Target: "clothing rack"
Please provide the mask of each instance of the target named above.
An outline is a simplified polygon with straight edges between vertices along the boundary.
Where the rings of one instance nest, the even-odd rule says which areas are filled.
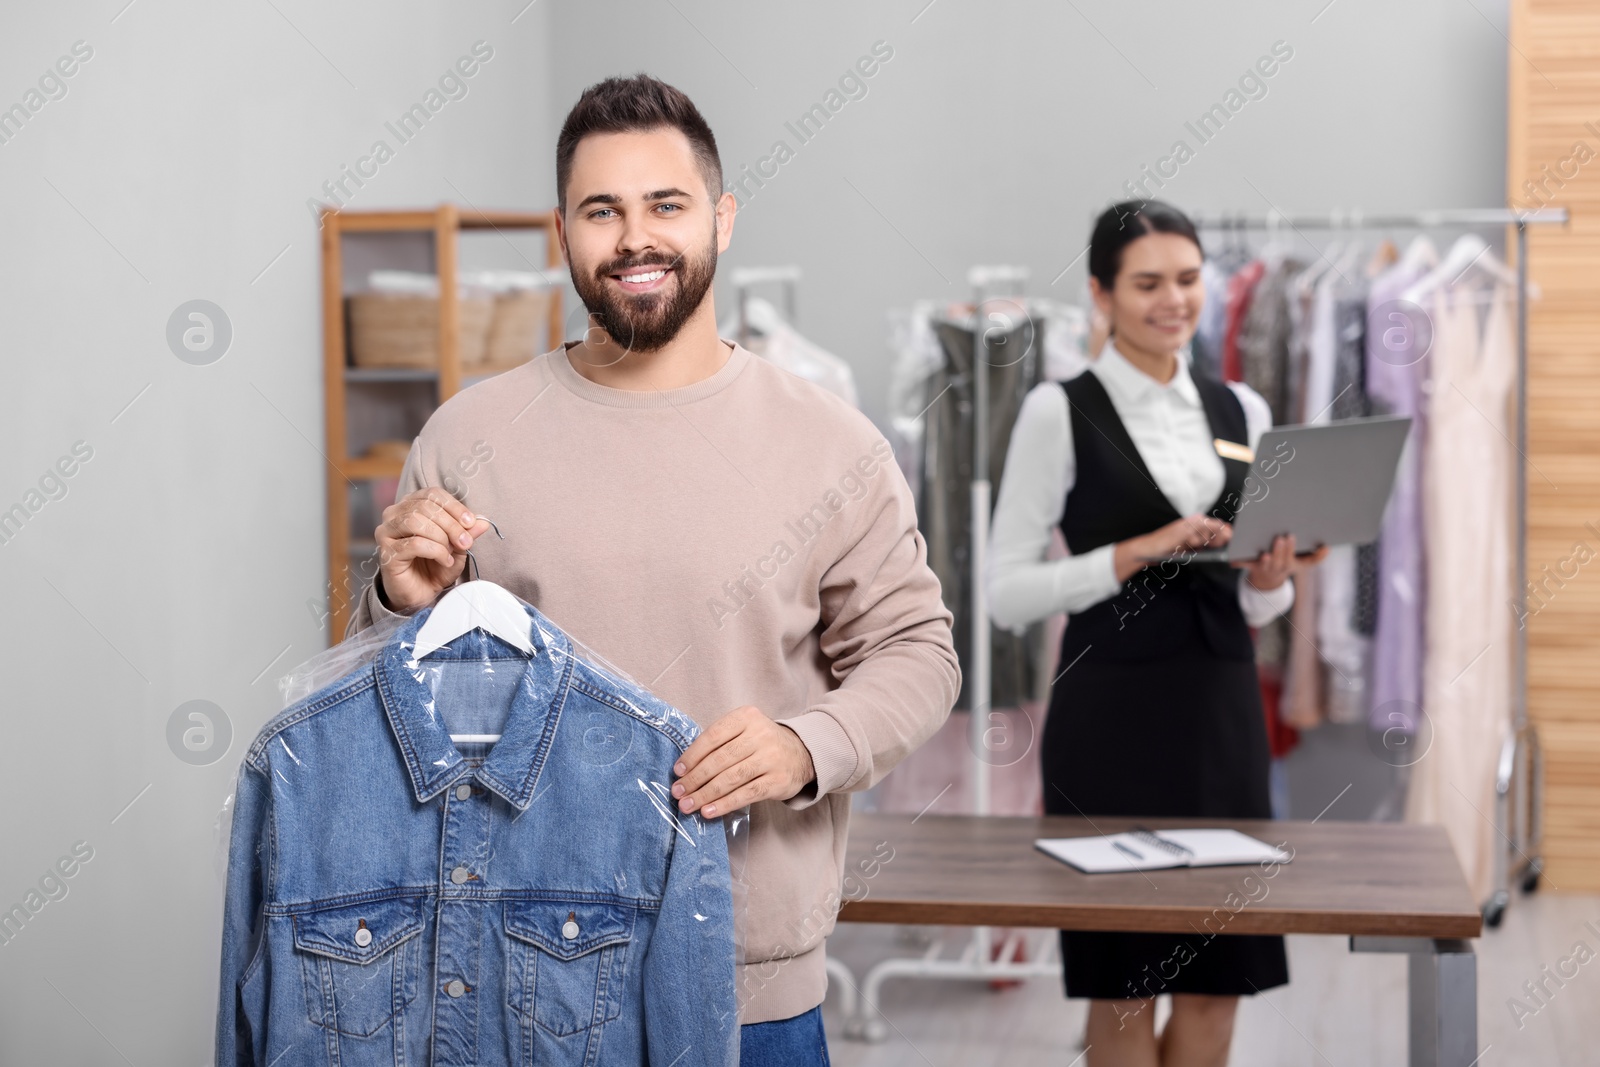
[[[1515,603],[1519,619],[1526,619],[1527,553],[1527,385],[1528,369],[1527,302],[1528,291],[1527,228],[1531,225],[1565,225],[1570,217],[1566,208],[1546,208],[1532,213],[1502,209],[1448,209],[1366,215],[1358,210],[1317,215],[1286,215],[1276,210],[1258,215],[1221,213],[1190,217],[1199,230],[1410,230],[1515,226],[1517,308],[1516,447],[1522,462],[1516,465],[1515,568]],[[1513,652],[1512,729],[1502,748],[1496,774],[1496,830],[1509,847],[1495,848],[1495,888],[1482,908],[1486,926],[1497,927],[1511,899],[1510,886],[1519,881],[1526,892],[1536,887],[1541,871],[1543,767],[1537,729],[1527,718],[1527,634],[1525,624],[1517,626]]]
[[[965,679],[969,689],[969,748],[972,754],[973,815],[990,815],[990,771],[987,717],[991,696],[991,633],[984,579],[990,511],[988,406],[987,353],[984,307],[1004,289],[1022,290],[1030,276],[1028,268],[1014,264],[971,267],[966,279],[973,293],[973,478],[971,482],[971,654]],[[936,940],[921,957],[884,959],[873,965],[859,985],[859,1005],[856,999],[857,984],[852,980],[845,983],[846,1036],[882,1042],[890,1032],[879,1008],[882,983],[892,976],[959,980],[1017,981],[1032,978],[1060,978],[1060,963],[1055,955],[1056,933],[1048,930],[1029,939],[1023,931],[1013,931],[996,947],[990,926],[973,927],[967,946],[957,958],[940,958],[942,942]],[[836,971],[849,978],[849,972],[840,964]]]
[[[797,284],[801,277],[801,269],[795,265],[735,268],[730,273],[730,280],[735,289],[739,328],[738,339],[740,345],[748,347],[749,339],[749,328],[747,310],[748,290],[755,285],[776,283],[783,286],[786,319],[792,325],[795,321]]]

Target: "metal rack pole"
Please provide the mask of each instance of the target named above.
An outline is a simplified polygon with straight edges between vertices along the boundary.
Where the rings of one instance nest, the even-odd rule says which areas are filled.
[[[1526,510],[1528,490],[1527,466],[1528,426],[1527,403],[1528,360],[1528,322],[1526,302],[1528,283],[1526,219],[1516,220],[1518,298],[1516,332],[1518,357],[1516,446],[1522,461],[1517,465],[1515,531],[1515,615],[1518,621],[1514,637],[1512,723],[1496,767],[1496,823],[1509,847],[1495,850],[1495,889],[1482,907],[1487,926],[1498,926],[1512,897],[1511,887],[1519,881],[1526,892],[1536,887],[1541,873],[1543,766],[1538,732],[1528,717],[1527,566],[1528,528]],[[1560,209],[1561,222],[1566,220],[1566,210]],[[1513,863],[1510,851],[1517,853]]]
[[[971,534],[970,581],[971,669],[968,688],[970,713],[969,741],[973,754],[973,815],[990,814],[990,766],[984,755],[988,748],[986,722],[991,696],[991,638],[985,586],[985,577],[991,497],[988,412],[987,345],[983,306],[994,288],[1008,284],[1025,285],[1029,275],[1027,268],[1012,266],[973,267],[967,276],[974,293],[974,329],[972,358],[974,418],[973,473],[971,483]]]
[[[1515,641],[1513,709],[1514,728],[1519,731],[1527,723],[1527,650],[1526,627],[1519,621],[1525,618],[1526,606],[1528,525],[1526,512],[1528,485],[1526,456],[1528,444],[1527,394],[1528,390],[1528,326],[1527,303],[1528,279],[1526,223],[1519,220],[1516,225],[1518,297],[1516,320],[1518,365],[1517,372],[1516,437],[1519,456],[1524,458],[1516,466],[1516,521],[1515,596],[1518,607],[1519,624]]]
[[[1194,214],[1189,217],[1198,229],[1267,229],[1275,226],[1315,230],[1352,229],[1420,229],[1503,225],[1510,226],[1549,224],[1564,224],[1570,219],[1566,208],[1545,208],[1531,213],[1505,209],[1446,209],[1375,215],[1335,211],[1327,214],[1289,215],[1274,211],[1261,214]]]
[[[973,353],[972,360],[974,419],[974,437],[971,497],[970,617],[972,657],[969,691],[969,746],[972,752],[972,812],[979,817],[990,814],[991,763],[984,757],[988,749],[987,719],[991,712],[991,636],[985,582],[991,492],[989,448],[988,348],[984,312],[985,300],[993,288],[1009,283],[1024,284],[1029,274],[1024,267],[974,267],[967,277],[974,291]],[[977,926],[973,931],[973,951],[980,971],[990,963],[990,928]]]

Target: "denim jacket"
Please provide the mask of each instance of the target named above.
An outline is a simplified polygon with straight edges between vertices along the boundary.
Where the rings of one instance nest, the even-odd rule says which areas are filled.
[[[405,1065],[719,1065],[737,1063],[734,929],[727,842],[721,823],[678,813],[668,790],[672,765],[697,732],[689,717],[573,651],[569,637],[529,606],[534,655],[530,660],[496,638],[475,630],[419,661],[410,655],[429,608],[402,624],[370,663],[294,704],[266,724],[245,757],[236,788],[223,928],[216,1061],[219,1067],[401,1067]],[[449,737],[497,702],[482,725],[502,735],[498,743],[456,746]]]

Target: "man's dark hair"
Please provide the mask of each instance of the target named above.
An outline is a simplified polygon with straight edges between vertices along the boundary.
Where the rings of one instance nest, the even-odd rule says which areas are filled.
[[[1136,239],[1152,232],[1178,235],[1192,241],[1205,254],[1197,232],[1192,222],[1181,210],[1165,202],[1153,200],[1137,200],[1114,204],[1099,216],[1092,231],[1088,261],[1089,274],[1107,291],[1112,289],[1121,267],[1123,249]]]
[[[679,90],[642,72],[630,78],[608,78],[587,88],[565,119],[558,138],[556,153],[556,172],[559,206],[564,212],[567,185],[576,149],[583,137],[593,134],[632,132],[664,128],[678,129],[688,139],[703,175],[712,203],[722,194],[722,170],[713,132],[691,100]]]

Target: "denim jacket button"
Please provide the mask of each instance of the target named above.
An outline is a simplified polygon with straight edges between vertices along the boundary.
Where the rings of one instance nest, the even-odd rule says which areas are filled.
[[[578,924],[570,918],[562,927],[562,934],[565,939],[569,940],[573,940],[577,938],[580,932]]]
[[[455,795],[456,799],[460,801],[464,801],[469,799],[472,793],[472,789],[470,785],[464,784],[456,786]]]
[[[366,947],[372,942],[372,931],[363,924],[356,931],[354,937],[355,944],[359,947]]]
[[[464,982],[459,979],[454,979],[445,985],[445,992],[452,998],[460,998],[466,991],[466,986]]]
[[[470,873],[466,866],[458,866],[452,870],[450,877],[452,882],[459,885],[464,883],[469,880]]]

